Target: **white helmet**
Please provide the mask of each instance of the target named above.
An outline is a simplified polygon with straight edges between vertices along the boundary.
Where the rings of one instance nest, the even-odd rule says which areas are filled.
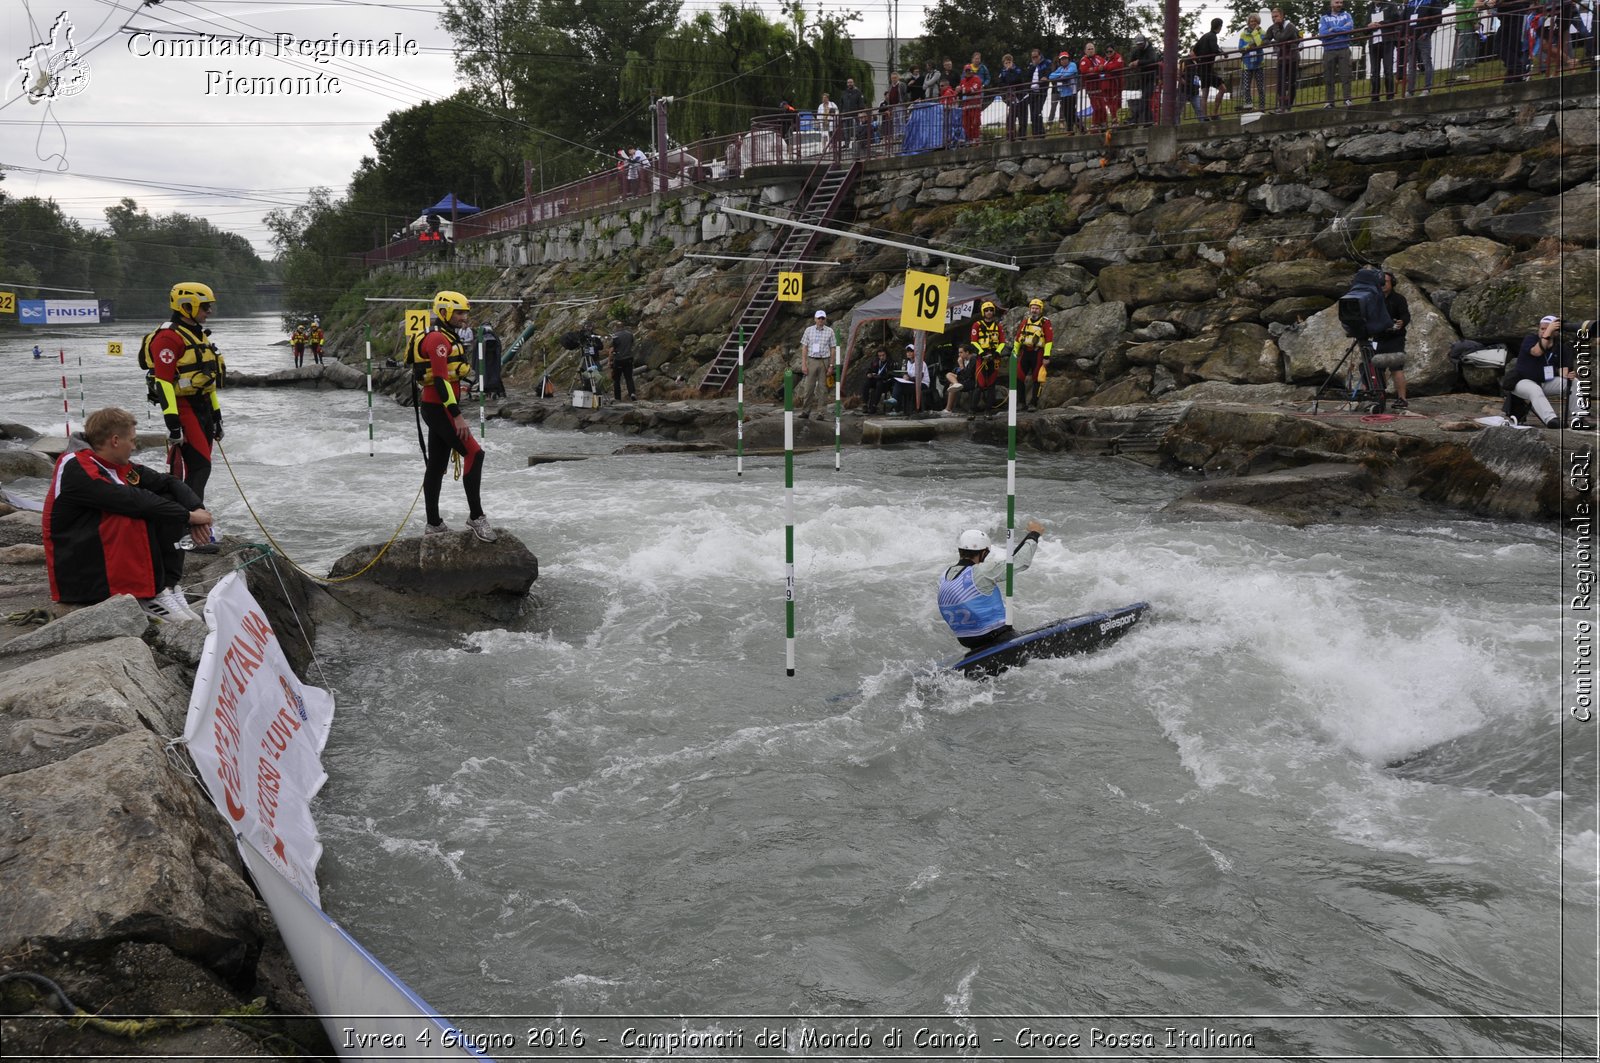
[[[990,549],[991,543],[989,536],[983,531],[976,529],[968,529],[960,534],[958,541],[958,550],[962,552],[977,552]]]

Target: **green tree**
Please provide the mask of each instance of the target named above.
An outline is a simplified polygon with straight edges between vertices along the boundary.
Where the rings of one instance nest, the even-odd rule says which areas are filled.
[[[938,0],[925,17],[925,35],[906,47],[907,56],[921,60],[953,58],[959,67],[974,51],[981,51],[992,74],[998,70],[1000,55],[1011,52],[1020,64],[1025,63],[1029,49],[1039,46],[1047,55],[1064,46],[1077,56],[1084,42],[1113,43],[1122,48],[1135,36],[1147,36],[1159,41],[1162,35],[1162,6],[1156,1],[1128,4],[1107,4],[1092,0]],[[1187,44],[1186,28],[1192,26],[1196,16],[1191,13],[1180,19],[1180,40]]]
[[[824,90],[836,96],[851,76],[870,101],[873,97],[871,66],[855,58],[844,33],[845,19],[824,19],[811,26],[770,21],[757,10],[724,4],[714,13],[705,11],[661,39],[651,56],[632,55],[623,73],[623,91],[641,98],[653,92],[674,97],[668,111],[668,133],[680,143],[745,129],[754,115],[774,112],[778,100],[785,96],[802,107],[815,104]],[[796,25],[800,25],[801,38],[797,44]]]
[[[620,4],[612,0],[445,0],[444,26],[455,41],[458,69],[475,98],[488,101],[519,118],[523,134],[512,141],[525,148],[541,146],[547,184],[580,176],[600,168],[619,144],[647,141],[650,131],[648,104],[659,93],[652,87],[624,94],[621,75],[631,53],[653,54],[658,40],[672,29],[677,19],[678,0],[640,0]]]

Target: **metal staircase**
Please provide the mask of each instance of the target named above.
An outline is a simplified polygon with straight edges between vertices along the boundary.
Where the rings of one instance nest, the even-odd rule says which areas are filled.
[[[744,307],[728,336],[712,361],[700,385],[702,391],[714,394],[725,390],[735,378],[741,340],[748,351],[757,349],[778,312],[778,273],[795,269],[795,263],[808,257],[824,235],[809,229],[787,228],[786,233],[766,261],[755,282],[743,294]],[[813,172],[809,195],[805,196],[795,219],[821,226],[839,215],[862,170],[859,161],[834,165],[821,162]]]

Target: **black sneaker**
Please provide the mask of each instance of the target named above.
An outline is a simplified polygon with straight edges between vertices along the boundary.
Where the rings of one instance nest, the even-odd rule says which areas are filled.
[[[1544,426],[1548,429],[1554,429],[1559,430],[1561,426],[1559,419],[1554,417],[1552,417],[1544,422]]]
[[[1395,409],[1405,410],[1410,408],[1408,401],[1402,398],[1396,398],[1390,402],[1390,406]]]

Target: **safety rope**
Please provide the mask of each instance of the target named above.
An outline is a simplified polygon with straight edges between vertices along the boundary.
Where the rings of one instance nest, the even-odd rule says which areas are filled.
[[[401,535],[411,518],[423,492],[421,484],[405,516],[390,537],[367,564],[355,572],[341,577],[322,576],[307,570],[293,559],[274,538],[252,506],[222,446],[218,441],[217,448],[248,511],[277,555],[303,576],[321,585],[337,585],[360,577],[376,565]]]
[[[136,1018],[109,1019],[88,1012],[73,1002],[56,981],[35,972],[15,971],[0,973],[0,982],[19,981],[28,984],[65,1019],[71,1024],[128,1040],[138,1039],[163,1030],[181,1031],[203,1026],[222,1026],[247,1034],[264,1047],[300,1058],[314,1057],[316,1053],[283,1034],[261,1029],[238,1019],[267,1018],[266,998],[259,997],[238,1008],[211,1015],[154,1015]]]

